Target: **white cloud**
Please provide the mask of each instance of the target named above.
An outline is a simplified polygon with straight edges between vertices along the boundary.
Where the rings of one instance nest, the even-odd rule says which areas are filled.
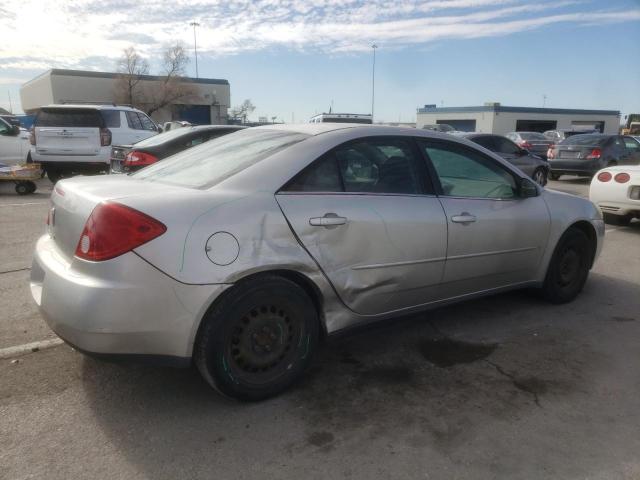
[[[640,9],[628,10],[586,11],[584,2],[579,0],[542,1],[535,3],[518,0],[409,0],[402,2],[394,0],[216,0],[212,1],[178,0],[163,2],[152,0],[23,0],[8,3],[0,19],[0,28],[7,38],[22,38],[21,42],[0,45],[0,69],[41,69],[58,67],[111,69],[122,49],[133,43],[144,55],[155,57],[164,44],[180,41],[191,46],[193,33],[188,23],[194,19],[199,21],[198,39],[199,49],[212,55],[226,55],[278,46],[301,51],[321,51],[333,53],[366,51],[373,41],[388,49],[426,44],[443,39],[464,39],[512,34],[558,23],[581,25],[634,21],[640,20]]]

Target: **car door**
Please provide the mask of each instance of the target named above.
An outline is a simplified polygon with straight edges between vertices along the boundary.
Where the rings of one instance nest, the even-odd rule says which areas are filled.
[[[457,296],[522,283],[534,279],[546,245],[550,226],[550,218],[545,202],[541,197],[521,198],[518,193],[520,177],[499,162],[477,150],[460,144],[439,140],[419,140],[419,145],[429,161],[430,167],[448,223],[448,243],[447,258],[440,295],[444,298]]]
[[[626,161],[625,163],[635,165],[640,163],[640,143],[633,138],[629,136],[624,136],[622,139],[624,144],[626,153],[625,157]]]
[[[19,134],[17,136],[14,131],[13,126],[3,120],[0,120],[0,162],[6,164],[11,164],[11,165],[19,163],[23,160],[22,151],[22,140]]]
[[[447,225],[443,209],[427,177],[426,166],[411,137],[367,137],[338,146],[317,160],[299,174],[278,193],[276,198],[297,237],[325,274],[344,303],[355,312],[365,315],[373,315],[405,309],[435,300],[444,269],[447,237]]]

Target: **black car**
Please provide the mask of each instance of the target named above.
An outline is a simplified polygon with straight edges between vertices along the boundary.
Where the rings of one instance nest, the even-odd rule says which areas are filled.
[[[247,127],[228,125],[204,125],[178,128],[143,140],[133,145],[112,146],[111,157],[111,173],[131,173],[177,153],[215,138],[237,131]]]
[[[591,177],[599,170],[608,166],[623,165],[635,165],[640,164],[640,143],[631,136],[596,134],[583,134],[569,137],[558,144],[549,151],[550,178],[556,180],[563,174]]]
[[[474,142],[495,153],[517,167],[539,184],[543,186],[546,185],[549,168],[547,162],[540,157],[533,154],[525,149],[521,148],[512,141],[505,137],[499,135],[476,133],[466,133],[459,136]]]

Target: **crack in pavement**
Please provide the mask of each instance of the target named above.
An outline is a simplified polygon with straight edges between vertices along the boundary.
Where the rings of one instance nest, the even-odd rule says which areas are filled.
[[[495,369],[498,373],[510,379],[512,383],[517,389],[532,395],[535,403],[538,407],[542,408],[539,399],[538,391],[530,385],[520,379],[514,375],[506,371],[499,365],[489,360],[484,359],[484,361]]]
[[[14,269],[15,270],[0,271],[0,275],[2,274],[13,273],[31,270],[31,267],[24,267],[26,268]]]

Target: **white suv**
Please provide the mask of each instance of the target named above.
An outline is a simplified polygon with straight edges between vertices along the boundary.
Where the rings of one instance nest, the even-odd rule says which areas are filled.
[[[144,113],[131,107],[112,105],[93,105],[75,104],[73,105],[52,105],[41,108],[37,114],[31,134],[31,157],[34,162],[40,163],[52,182],[56,182],[59,178],[79,173],[108,172],[110,162],[111,144],[130,145],[157,134],[161,129]]]

